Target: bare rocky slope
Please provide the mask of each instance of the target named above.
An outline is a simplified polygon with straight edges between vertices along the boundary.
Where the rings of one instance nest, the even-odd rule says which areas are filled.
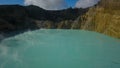
[[[66,27],[60,27],[59,24],[60,26],[60,22],[62,26],[64,21],[67,22],[65,21],[70,21],[71,23],[75,20],[80,16],[84,15],[88,10],[88,8],[85,9],[79,8],[80,9],[76,8],[71,8],[60,10],[45,10],[39,7],[32,5],[28,6],[12,5],[0,5],[0,30],[3,31],[9,31],[7,32],[14,30],[22,30],[26,29],[25,30],[29,29],[50,28],[60,28],[69,29],[72,27],[68,25],[70,23],[66,23],[66,25],[64,25]]]
[[[99,32],[113,37],[120,38],[120,0],[101,0],[98,5],[91,8],[89,10],[86,14],[81,17],[81,18],[85,19],[81,22],[83,23],[81,29],[89,30]]]
[[[0,34],[4,35],[9,34],[16,35],[16,33],[14,34],[14,32],[18,31],[17,35],[18,34],[27,30],[33,30],[42,28],[49,29],[80,29],[94,31],[108,35],[113,37],[120,38],[120,0],[101,0],[99,3],[94,6],[85,9],[79,8],[71,8],[60,10],[52,11],[54,10],[45,10],[39,7],[32,5],[28,6],[12,5],[0,5]]]
[[[74,23],[74,19],[75,20],[80,16],[84,15],[88,10],[88,8],[85,9],[79,8],[80,9],[76,8],[71,8],[60,10],[45,10],[39,7],[32,5],[28,6],[14,5],[0,5],[0,34],[7,36],[5,35],[11,35],[9,36],[13,35],[18,34],[25,31],[29,30],[33,30],[43,28],[54,29],[58,28],[63,29],[69,29],[71,28],[71,24]]]

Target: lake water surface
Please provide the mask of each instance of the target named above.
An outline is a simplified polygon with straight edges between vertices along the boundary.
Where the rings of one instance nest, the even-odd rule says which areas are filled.
[[[30,31],[29,31],[19,35],[5,39],[0,42],[0,68],[120,68],[120,40],[107,36],[97,33],[88,31],[80,30],[59,30],[53,29],[55,30],[49,29],[40,29],[42,30]]]

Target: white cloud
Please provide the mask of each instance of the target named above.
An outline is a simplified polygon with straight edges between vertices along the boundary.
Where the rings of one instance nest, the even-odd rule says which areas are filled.
[[[48,10],[55,10],[62,9],[66,8],[67,4],[66,6],[65,0],[25,0],[24,4],[27,5],[35,5]]]
[[[78,0],[75,6],[75,7],[80,8],[86,8],[94,5],[100,0]]]

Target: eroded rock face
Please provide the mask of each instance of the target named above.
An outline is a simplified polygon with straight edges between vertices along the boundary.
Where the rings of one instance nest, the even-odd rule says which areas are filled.
[[[31,30],[43,28],[56,29],[56,28],[63,29],[70,29],[75,20],[80,16],[86,13],[88,9],[89,8],[83,9],[79,8],[81,9],[74,8],[76,9],[69,8],[67,9],[52,11],[54,10],[45,10],[39,7],[32,5],[28,6],[12,5],[1,5],[0,8],[0,31],[3,32],[7,32],[18,31]]]
[[[118,38],[120,38],[120,4],[119,0],[101,0],[98,4],[92,7],[84,9],[79,9],[75,8],[75,9],[70,8],[66,9],[53,11],[54,10],[45,10],[39,7],[32,5],[28,6],[12,5],[1,5],[0,8],[0,31],[1,33],[6,32],[9,34],[8,32],[17,31],[22,31],[38,29],[42,28],[49,29],[82,29],[86,30],[95,31],[101,33]]]
[[[120,6],[120,0],[101,0],[101,2],[95,7],[91,7],[87,13],[82,17],[86,19],[83,21],[82,22],[86,24],[83,24],[81,29],[90,30],[90,31],[94,31],[108,35],[113,37],[120,38],[120,7],[117,6]]]

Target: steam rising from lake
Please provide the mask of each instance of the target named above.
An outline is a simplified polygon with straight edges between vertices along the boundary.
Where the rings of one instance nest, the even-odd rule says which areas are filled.
[[[0,68],[120,68],[120,40],[118,39],[112,38],[108,36],[103,35],[98,33],[81,30],[60,30],[54,29],[56,30],[41,29],[43,30],[29,31],[24,33],[13,37],[7,38],[1,41],[0,44]]]

